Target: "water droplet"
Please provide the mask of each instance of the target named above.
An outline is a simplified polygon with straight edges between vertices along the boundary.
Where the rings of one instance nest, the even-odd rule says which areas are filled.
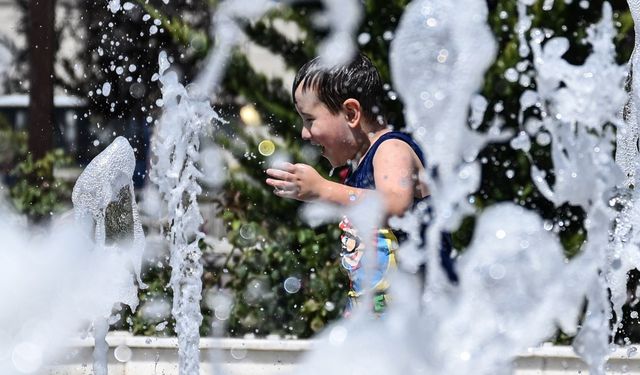
[[[114,357],[115,357],[117,361],[122,362],[122,363],[130,361],[132,357],[132,350],[127,346],[123,344],[116,347],[114,351]]]
[[[371,37],[369,33],[361,33],[360,35],[359,33],[357,40],[360,45],[364,45],[368,43],[371,39]]]
[[[108,97],[111,91],[111,86],[110,82],[105,82],[102,87],[101,91],[103,96]]]
[[[295,293],[299,291],[301,287],[301,280],[297,278],[292,276],[287,278],[284,282],[284,288],[286,292],[291,294]]]
[[[246,348],[238,347],[233,347],[235,348],[231,348],[230,353],[233,358],[237,360],[241,360],[245,358],[247,354],[247,350]]]
[[[333,311],[335,309],[335,305],[334,303],[330,301],[326,301],[324,305],[325,310],[329,311]]]
[[[516,82],[518,79],[519,74],[518,73],[514,68],[509,68],[505,71],[504,75],[505,79],[510,82]]]
[[[268,140],[264,140],[259,143],[258,148],[259,153],[264,156],[271,156],[275,151],[275,145],[272,141]]]

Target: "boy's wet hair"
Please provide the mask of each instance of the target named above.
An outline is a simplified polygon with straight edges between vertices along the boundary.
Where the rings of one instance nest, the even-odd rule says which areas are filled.
[[[371,123],[385,124],[381,109],[383,89],[382,82],[378,71],[371,61],[364,55],[359,52],[350,63],[331,67],[324,66],[318,56],[302,66],[297,73],[293,83],[292,96],[295,104],[295,93],[298,86],[302,83],[302,92],[313,89],[321,102],[326,105],[332,114],[336,114],[343,109],[342,105],[345,100],[352,98],[359,101],[364,117]]]

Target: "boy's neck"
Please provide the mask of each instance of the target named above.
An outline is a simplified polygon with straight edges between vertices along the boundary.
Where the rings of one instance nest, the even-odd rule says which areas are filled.
[[[378,125],[374,127],[362,126],[362,136],[361,143],[360,147],[353,160],[355,163],[354,167],[357,167],[371,147],[382,135],[391,131],[386,125],[382,126]]]

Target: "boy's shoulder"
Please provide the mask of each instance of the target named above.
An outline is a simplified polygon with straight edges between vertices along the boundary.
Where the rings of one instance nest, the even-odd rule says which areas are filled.
[[[389,132],[380,137],[373,153],[373,162],[386,160],[389,159],[396,159],[399,157],[403,158],[415,155],[422,164],[423,162],[423,153],[419,146],[408,133],[396,132]]]

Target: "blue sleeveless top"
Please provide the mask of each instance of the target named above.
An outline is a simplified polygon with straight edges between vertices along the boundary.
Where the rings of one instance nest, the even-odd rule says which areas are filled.
[[[392,131],[382,135],[370,148],[355,170],[351,170],[343,184],[356,188],[367,189],[375,189],[373,160],[378,147],[385,141],[391,139],[398,139],[403,141],[409,145],[415,153],[424,167],[425,161],[423,153],[418,145],[409,134],[396,131]],[[440,261],[450,281],[457,282],[457,276],[454,269],[453,261],[451,257],[452,248],[452,239],[450,233],[443,232],[441,236]],[[426,209],[422,210],[424,215],[431,215],[431,208],[429,202],[430,196],[422,198],[414,198],[413,209],[420,207],[419,202],[425,202]],[[421,237],[420,247],[423,247],[425,243],[425,233],[426,225],[424,224],[420,229]],[[400,242],[406,239],[406,233],[395,230],[393,231]]]

